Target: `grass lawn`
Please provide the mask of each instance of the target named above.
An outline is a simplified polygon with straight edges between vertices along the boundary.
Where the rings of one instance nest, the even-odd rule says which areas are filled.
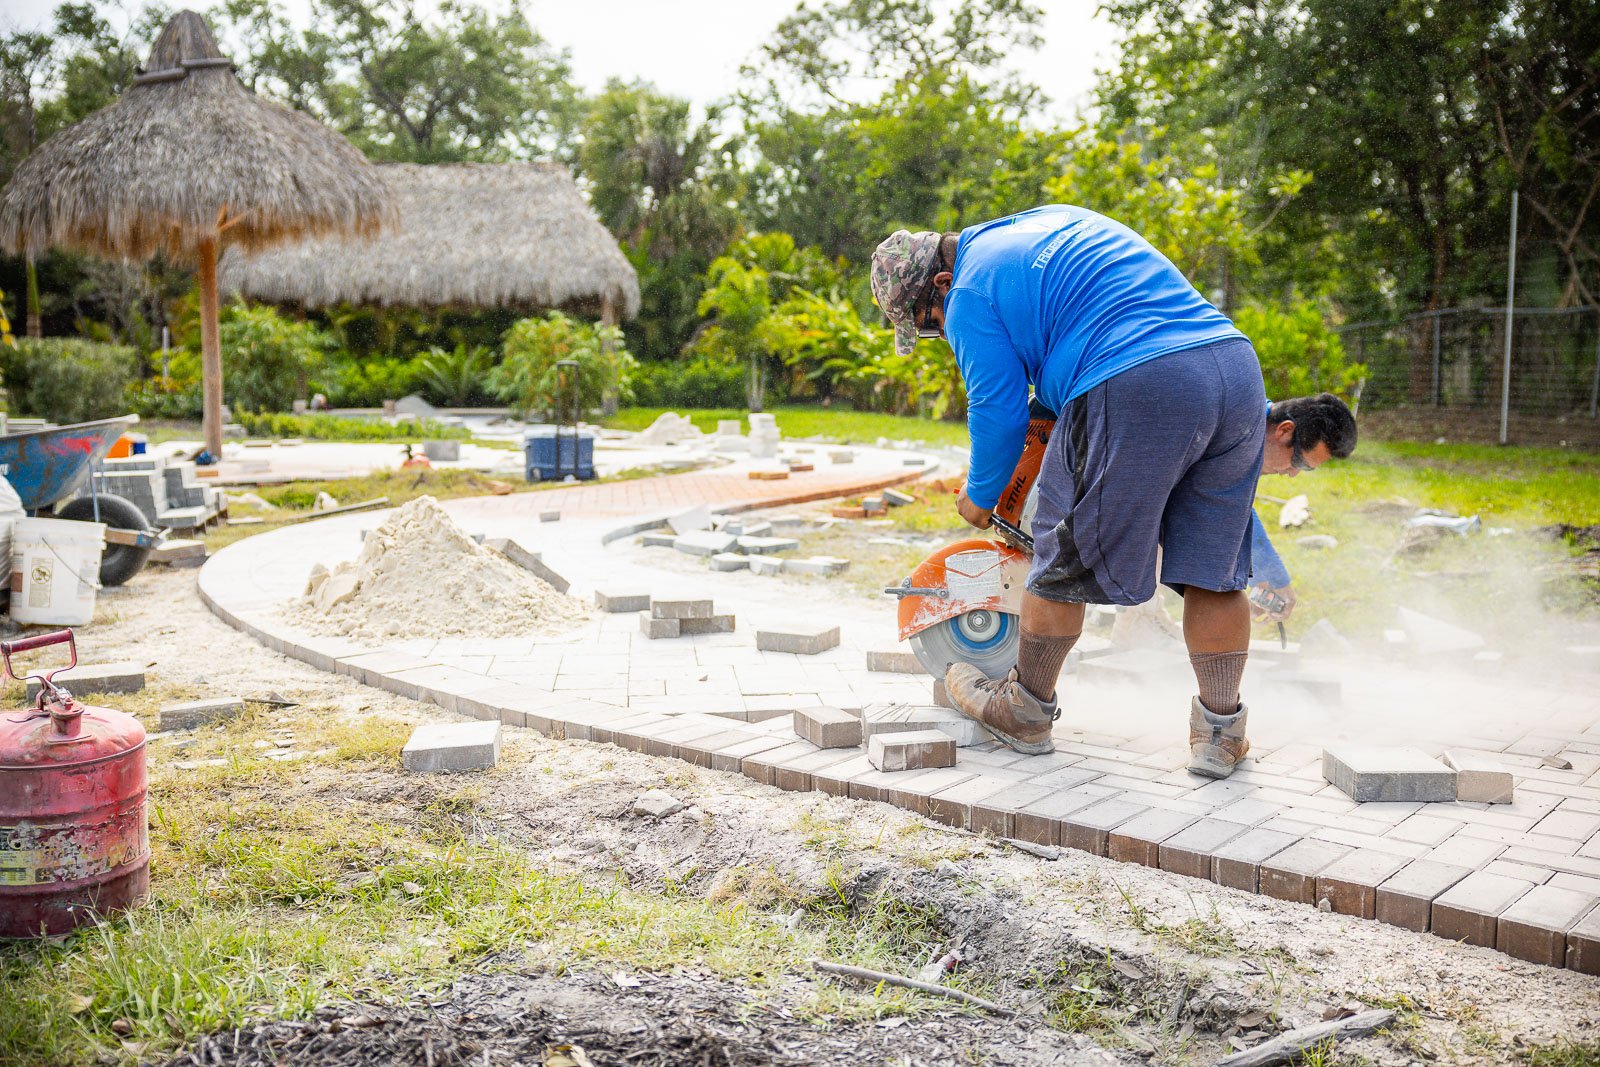
[[[965,423],[855,411],[844,408],[790,405],[768,408],[785,438],[819,437],[842,443],[871,444],[879,438],[917,440],[931,446],[953,445],[966,448],[968,437]],[[715,432],[718,420],[740,419],[744,429],[748,431],[748,412],[738,409],[679,409],[634,407],[622,409],[614,416],[601,420],[606,427],[629,430],[643,430],[664,412],[670,410],[689,417],[695,426],[706,432]]]

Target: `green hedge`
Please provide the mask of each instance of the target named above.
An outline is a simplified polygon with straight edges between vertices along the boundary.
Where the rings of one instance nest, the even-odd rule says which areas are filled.
[[[239,411],[234,413],[234,421],[245,429],[247,434],[254,437],[288,437],[321,440],[354,441],[398,441],[428,439],[470,439],[471,433],[464,427],[443,425],[431,420],[405,421],[393,424],[377,419],[368,420],[321,414],[301,415]]]
[[[640,407],[679,408],[744,408],[746,404],[745,369],[739,365],[700,359],[683,361],[642,362],[634,368],[630,381],[633,403]]]
[[[14,348],[0,345],[0,371],[13,413],[45,418],[64,424],[118,416],[128,412],[126,395],[138,372],[138,358],[133,348],[73,338],[18,339]]]

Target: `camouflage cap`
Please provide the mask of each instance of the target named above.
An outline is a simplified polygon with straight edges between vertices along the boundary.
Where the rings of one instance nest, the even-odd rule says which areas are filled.
[[[930,231],[912,232],[902,229],[894,232],[877,247],[871,258],[870,283],[875,300],[894,328],[897,354],[910,354],[918,338],[914,317],[915,303],[926,289],[939,261],[940,233]]]

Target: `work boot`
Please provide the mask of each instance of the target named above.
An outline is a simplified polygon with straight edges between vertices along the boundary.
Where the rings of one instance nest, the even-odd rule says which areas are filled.
[[[1054,751],[1051,727],[1060,714],[1055,700],[1041,701],[1018,681],[1018,673],[1014,667],[1004,679],[990,679],[974,665],[957,662],[948,668],[945,678],[946,691],[952,703],[964,714],[980,723],[1005,744],[1017,751],[1029,754],[1042,754]]]
[[[1236,765],[1249,751],[1249,742],[1245,736],[1247,708],[1241,703],[1234,715],[1216,715],[1196,696],[1192,701],[1190,725],[1191,757],[1188,769],[1192,773],[1220,780],[1231,775]]]

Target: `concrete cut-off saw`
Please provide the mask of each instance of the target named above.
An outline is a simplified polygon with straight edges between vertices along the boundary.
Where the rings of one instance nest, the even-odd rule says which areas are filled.
[[[1025,446],[1011,480],[997,502],[991,521],[999,539],[971,538],[943,547],[924,559],[901,584],[883,591],[898,598],[899,638],[909,644],[921,666],[934,678],[942,678],[949,663],[969,662],[990,677],[1003,677],[1015,663],[1020,639],[1020,614],[1022,597],[1033,554],[1033,540],[1029,532],[1037,502],[1036,483],[1056,416],[1036,400],[1030,402],[1030,417]]]

